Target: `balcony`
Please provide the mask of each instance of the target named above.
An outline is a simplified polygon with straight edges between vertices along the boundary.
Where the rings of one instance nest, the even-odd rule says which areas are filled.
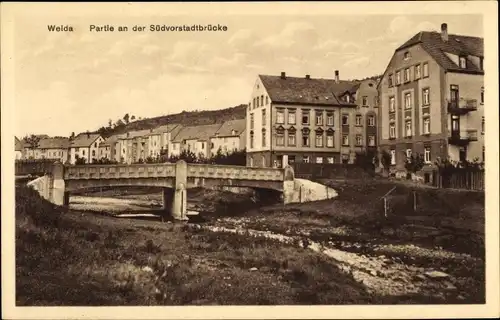
[[[451,135],[449,137],[449,142],[450,144],[459,145],[465,145],[472,141],[477,141],[478,139],[478,130],[474,129],[469,129],[471,130],[459,131],[451,131]]]
[[[477,109],[477,99],[465,99],[461,98],[460,100],[456,101],[448,101],[448,112],[459,115],[468,113],[469,112],[478,110]]]

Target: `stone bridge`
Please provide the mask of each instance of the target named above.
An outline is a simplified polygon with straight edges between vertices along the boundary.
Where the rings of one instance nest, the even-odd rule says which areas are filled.
[[[187,189],[202,187],[227,186],[252,188],[261,193],[277,192],[281,194],[283,203],[289,203],[293,197],[294,187],[294,171],[290,166],[282,169],[203,164],[189,164],[181,160],[174,164],[167,163],[163,164],[103,165],[89,165],[65,166],[60,163],[54,163],[51,172],[30,183],[43,196],[53,203],[60,205],[68,205],[70,192],[78,190],[97,187],[130,186],[147,186],[162,187],[164,208],[176,220],[186,220],[187,204]]]

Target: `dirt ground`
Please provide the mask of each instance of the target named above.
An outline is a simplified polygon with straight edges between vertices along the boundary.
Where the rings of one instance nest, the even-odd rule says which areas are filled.
[[[284,206],[280,205],[250,208],[248,196],[215,191],[199,190],[188,193],[188,200],[192,208],[202,211],[201,215],[192,218],[189,229],[239,234],[249,237],[269,238],[297,248],[305,248],[332,259],[345,274],[364,286],[369,293],[386,297],[398,297],[397,303],[410,303],[416,301],[434,303],[484,303],[484,193],[431,189],[383,180],[351,181],[321,181],[339,192],[337,198],[323,201]],[[158,195],[141,192],[134,194],[118,195],[123,199],[151,202],[158,206]],[[388,200],[389,209],[386,215],[381,197],[396,186]]]

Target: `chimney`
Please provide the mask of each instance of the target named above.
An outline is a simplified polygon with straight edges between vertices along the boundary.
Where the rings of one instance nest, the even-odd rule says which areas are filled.
[[[281,79],[286,79],[286,73],[285,72],[281,72]]]
[[[337,70],[335,70],[335,82],[338,83],[339,83],[339,71]]]
[[[88,140],[90,138],[90,134],[88,131],[86,133],[87,135]]]
[[[446,22],[445,24],[444,22],[441,26],[441,37],[444,42],[447,42],[448,40],[448,30]]]
[[[308,79],[310,79],[310,75],[308,74],[306,74],[305,78]]]

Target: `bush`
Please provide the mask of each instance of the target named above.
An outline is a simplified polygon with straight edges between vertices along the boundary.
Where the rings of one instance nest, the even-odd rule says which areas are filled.
[[[20,218],[27,218],[32,220],[35,225],[42,226],[47,226],[58,227],[60,222],[61,208],[51,203],[44,199],[33,189],[24,185],[16,186],[15,199],[16,215]]]

